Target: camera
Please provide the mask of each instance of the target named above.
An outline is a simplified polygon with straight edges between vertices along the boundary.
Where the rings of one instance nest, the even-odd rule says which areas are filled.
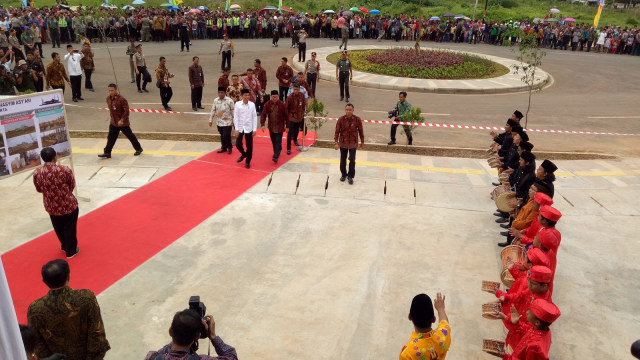
[[[396,116],[398,116],[398,109],[396,108],[390,111],[388,111],[388,118],[391,119],[395,119]]]
[[[207,326],[211,326],[208,318],[205,318],[206,312],[206,307],[203,302],[200,301],[200,296],[195,295],[190,297],[189,302],[189,309],[197,312],[202,319],[202,320],[206,322]],[[200,338],[207,338],[209,334],[207,330],[203,324],[200,333]]]

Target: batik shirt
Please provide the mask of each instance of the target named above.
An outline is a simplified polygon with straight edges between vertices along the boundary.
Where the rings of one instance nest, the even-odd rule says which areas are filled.
[[[400,360],[444,360],[451,343],[451,329],[447,321],[441,320],[437,329],[435,329],[427,333],[417,333],[414,331],[411,336],[410,341],[403,347],[399,357]]]
[[[218,96],[213,102],[212,110],[210,114],[209,123],[216,119],[216,124],[221,127],[230,126],[233,124],[234,102],[230,97],[226,96],[221,100]],[[224,111],[224,113],[221,117],[217,116],[217,112]]]
[[[72,172],[70,168],[65,166],[55,164],[51,162],[47,162],[40,168],[36,169],[33,175],[33,180],[37,191],[43,194],[43,200],[45,209],[50,215],[59,216],[65,215],[74,211],[78,206],[77,200],[72,192],[75,187],[75,180]]]
[[[242,84],[238,83],[237,87],[232,84],[228,86],[227,91],[227,96],[233,100],[234,102],[240,101],[241,93],[243,86]]]
[[[100,309],[96,298],[92,291],[87,289],[75,290],[67,286],[60,289],[50,290],[47,295],[31,303],[28,309],[28,325],[37,331],[39,339],[36,346],[35,352],[38,358],[48,357],[56,353],[63,353],[70,359],[102,360],[110,347],[106,338],[104,325],[101,318]]]

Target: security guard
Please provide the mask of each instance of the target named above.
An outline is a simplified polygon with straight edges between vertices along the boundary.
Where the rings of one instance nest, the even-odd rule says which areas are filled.
[[[349,82],[352,78],[352,66],[351,62],[347,57],[347,50],[342,51],[341,59],[336,63],[336,77],[339,81],[340,93],[340,101],[344,100],[345,94],[346,91],[346,101],[348,104],[350,95],[349,92]]]

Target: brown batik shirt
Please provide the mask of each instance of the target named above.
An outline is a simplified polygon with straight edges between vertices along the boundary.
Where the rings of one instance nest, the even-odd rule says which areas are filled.
[[[289,121],[293,122],[298,123],[302,121],[305,115],[306,107],[306,100],[304,94],[300,92],[296,93],[294,92],[288,96],[286,102],[289,117]]]
[[[108,96],[106,100],[110,113],[110,121],[111,125],[118,127],[123,127],[130,126],[129,117],[129,112],[128,101],[124,97],[117,93],[114,97]],[[121,119],[124,124],[118,124]]]
[[[65,285],[63,289],[49,290],[47,295],[34,301],[28,308],[28,325],[37,331],[38,337],[35,352],[38,358],[48,357],[56,353],[62,353],[72,360],[99,360],[103,359],[110,346],[107,340],[98,302],[93,292],[87,289],[75,290]]]
[[[362,122],[360,118],[354,115],[350,118],[343,114],[337,121],[334,139],[339,145],[340,148],[352,149],[357,148],[359,135],[361,143],[364,143],[364,136]]]
[[[65,81],[69,81],[69,78],[63,65],[61,62],[52,62],[47,66],[46,71],[46,83],[47,87],[51,86],[55,86],[64,87]]]

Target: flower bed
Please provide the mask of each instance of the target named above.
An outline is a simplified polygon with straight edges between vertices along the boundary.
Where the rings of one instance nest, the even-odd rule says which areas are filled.
[[[478,56],[439,50],[422,50],[418,53],[415,49],[401,48],[383,50],[368,50],[350,51],[349,56],[354,70],[384,75],[403,77],[430,79],[478,79],[495,77],[507,74],[510,70],[504,66]],[[340,57],[340,53],[330,54],[327,60],[335,64]]]

